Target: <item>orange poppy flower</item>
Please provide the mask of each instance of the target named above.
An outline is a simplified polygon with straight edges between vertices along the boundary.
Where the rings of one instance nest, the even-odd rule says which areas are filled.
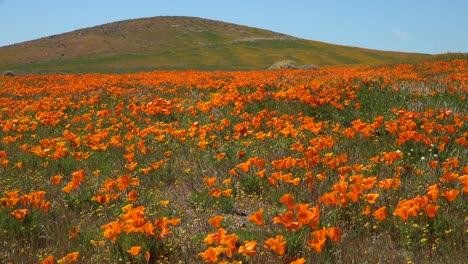
[[[167,206],[169,204],[169,200],[162,200],[158,202],[160,203],[159,204],[163,206]]]
[[[168,223],[173,226],[175,226],[179,224],[181,220],[180,218],[171,218],[173,219],[169,219]]]
[[[148,175],[151,170],[151,167],[147,167],[145,168],[141,168],[138,170],[144,174],[144,175]]]
[[[126,189],[130,184],[130,174],[126,174],[126,175],[121,176],[116,179],[117,185],[117,189],[121,191]]]
[[[83,170],[80,170],[76,171],[72,173],[72,177],[74,181],[79,182],[83,181],[85,177],[85,171]]]
[[[463,175],[459,177],[458,178],[458,179],[461,183],[463,186],[463,187],[462,191],[466,194],[468,194],[468,175]]]
[[[294,207],[294,198],[291,194],[287,193],[289,194],[284,194],[284,195],[280,197],[279,201],[285,205],[290,210],[292,210]]]
[[[138,200],[138,196],[139,197],[136,191],[135,190],[131,190],[128,194],[127,196],[127,200],[130,201],[134,201]]]
[[[238,152],[237,155],[238,158],[241,159],[244,157],[245,157],[246,153],[246,152],[241,150],[241,151]]]
[[[301,180],[301,178],[297,177],[293,179],[288,181],[287,182],[295,186],[298,186],[300,184]]]
[[[230,185],[231,183],[231,178],[229,178],[225,180],[224,179],[222,183],[225,185]]]
[[[145,256],[144,257],[147,262],[149,262],[150,258],[150,256],[151,256],[149,251],[146,251]]]
[[[269,239],[265,241],[264,247],[267,248],[271,249],[281,256],[284,255],[286,248],[286,241],[282,235],[277,235],[276,238],[269,238]]]
[[[124,155],[124,157],[128,162],[129,163],[133,162],[134,160],[134,156],[136,155],[132,152],[133,153],[128,153]]]
[[[394,216],[398,216],[402,221],[406,221],[408,219],[409,215],[409,206],[401,206],[403,207],[398,207],[394,210],[393,214]]]
[[[62,188],[62,191],[66,193],[70,193],[73,187],[73,186],[69,184],[69,185],[66,186]]]
[[[319,199],[319,201],[324,204],[327,205],[337,205],[338,201],[337,196],[338,192],[336,191],[332,191],[334,192],[324,193]]]
[[[459,175],[458,179],[462,185],[466,187],[467,185],[468,187],[468,174],[460,176]]]
[[[208,193],[210,194],[208,195],[215,197],[220,197],[222,193],[222,191],[220,189],[216,188],[214,189]]]
[[[207,184],[208,187],[212,187],[215,183],[217,179],[216,177],[210,177],[212,178],[205,177],[204,179],[203,177],[203,181]]]
[[[438,184],[435,184],[428,187],[427,195],[430,199],[432,201],[436,201],[438,197],[439,193],[439,191]]]
[[[218,261],[218,255],[220,254],[219,250],[216,249],[218,248],[210,247],[203,252],[198,254],[200,256],[207,262],[212,263],[214,263]]]
[[[258,225],[263,225],[264,223],[263,218],[263,214],[264,210],[262,209],[260,209],[250,216],[249,215],[249,220],[257,224]]]
[[[252,257],[253,256],[256,254],[257,246],[257,242],[255,241],[245,241],[243,246],[240,246],[238,251],[239,253],[243,253],[246,256]]]
[[[341,229],[337,227],[330,227],[332,228],[328,228],[326,234],[332,241],[336,243],[337,242],[341,239]]]
[[[222,152],[224,153],[219,153],[214,157],[219,160],[223,160],[225,158],[226,154],[227,153]]]
[[[307,244],[318,253],[322,252],[323,249],[325,245],[326,239],[325,234],[326,236],[327,231],[324,229],[320,229],[322,230],[319,230],[312,232],[312,234],[314,238],[310,240],[307,240]]]
[[[448,191],[443,191],[441,195],[443,196],[450,202],[454,201],[460,192],[460,191],[456,189],[452,189]]]
[[[288,212],[281,214],[278,216],[273,218],[273,223],[280,223],[284,225],[286,227],[290,226],[292,222],[293,218],[294,215],[292,211],[288,211]]]
[[[232,250],[236,248],[237,247],[236,243],[238,238],[236,234],[227,234],[229,235],[225,235],[223,239],[222,239],[220,243],[225,245],[230,249]],[[228,257],[232,257],[232,255],[230,251],[228,252],[226,252],[228,256]]]
[[[423,209],[426,213],[429,218],[434,218],[439,208],[439,206],[432,204],[427,204]]]
[[[10,214],[13,215],[18,221],[22,222],[24,219],[28,211],[28,209],[16,209]]]
[[[66,256],[56,262],[59,264],[67,264],[78,261],[79,252],[71,252],[73,253],[68,253]]]
[[[41,261],[40,264],[53,264],[54,262],[55,256],[53,255],[51,255]]]
[[[62,178],[62,176],[60,175],[54,175],[56,176],[52,176],[50,179],[51,182],[56,185],[59,185]]]
[[[367,205],[363,211],[362,214],[366,215],[370,215],[371,214],[371,210],[369,205]]]
[[[438,160],[432,160],[434,161],[430,161],[429,164],[432,169],[433,170],[435,171],[437,167],[438,164]]]
[[[218,228],[217,232],[216,233],[208,234],[204,240],[204,242],[208,245],[210,245],[214,243],[219,244],[224,238],[226,234],[226,230],[223,228]]]
[[[234,176],[239,176],[239,173],[235,170],[237,169],[232,168],[234,169],[229,170],[229,173]]]
[[[140,182],[141,181],[137,178],[134,178],[130,179],[130,185],[134,186],[138,186]]]
[[[246,173],[249,172],[250,168],[250,163],[251,165],[250,161],[246,161],[246,162],[241,163],[236,166],[236,167],[240,169],[244,172]]]
[[[264,178],[266,170],[267,169],[264,169],[255,173],[258,177],[263,178]]]
[[[221,222],[224,217],[220,215],[218,215],[214,217],[209,219],[208,221],[216,228],[219,228],[221,224]]]
[[[134,256],[139,255],[141,250],[141,246],[135,246],[131,247],[128,251],[127,249],[127,252]]]
[[[364,194],[363,197],[368,203],[373,204],[377,201],[376,200],[379,196],[379,194],[375,193],[371,193],[367,194]]]
[[[289,264],[302,264],[306,263],[306,259],[304,258],[300,258],[298,259],[294,260],[296,261],[289,262]]]
[[[346,197],[353,202],[357,202],[359,198],[359,197],[356,193],[352,192],[348,192],[347,194],[346,192]]]
[[[126,168],[131,171],[134,171],[138,164],[137,162],[130,162],[132,163],[127,163],[123,166]]]
[[[383,221],[386,217],[386,206],[384,206],[376,210],[372,213],[372,216],[378,220]]]

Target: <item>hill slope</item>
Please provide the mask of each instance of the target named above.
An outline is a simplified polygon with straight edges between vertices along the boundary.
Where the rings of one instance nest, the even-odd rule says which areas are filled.
[[[191,17],[154,17],[121,21],[83,29],[8,46],[0,47],[0,70],[35,71],[92,72],[126,72],[161,69],[212,69],[235,70],[265,69],[276,61],[288,59],[293,60],[300,64],[332,65],[369,64],[396,62],[410,58],[426,56],[421,54],[404,53],[373,50],[335,45],[321,42],[306,40],[266,30],[217,21]]]

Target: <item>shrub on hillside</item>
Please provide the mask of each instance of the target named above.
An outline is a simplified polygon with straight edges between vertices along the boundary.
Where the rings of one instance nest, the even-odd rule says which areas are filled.
[[[268,70],[272,70],[289,69],[298,69],[298,66],[293,61],[289,60],[281,60],[283,61],[278,61],[273,64],[273,65],[268,68]]]
[[[283,61],[278,61],[268,68],[268,70],[274,70],[289,69],[293,69],[312,70],[317,70],[320,68],[316,65],[311,65],[313,64],[307,65],[302,65],[298,66],[294,61],[288,60],[281,60]]]
[[[15,73],[12,71],[5,71],[1,74],[4,76],[15,76]]]

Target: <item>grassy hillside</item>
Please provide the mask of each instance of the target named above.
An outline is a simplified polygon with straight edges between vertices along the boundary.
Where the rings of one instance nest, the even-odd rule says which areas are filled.
[[[0,47],[0,70],[9,70],[29,72],[129,72],[163,69],[204,69],[241,70],[264,69],[280,60],[292,60],[300,64],[315,64],[320,66],[333,65],[368,64],[377,64],[399,62],[412,58],[422,58],[428,55],[382,51],[342,46],[302,39],[266,30],[199,18],[187,17],[155,17],[116,22],[66,33],[8,46]]]

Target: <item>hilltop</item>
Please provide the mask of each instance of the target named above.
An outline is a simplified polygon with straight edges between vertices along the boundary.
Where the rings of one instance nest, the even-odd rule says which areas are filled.
[[[394,63],[414,58],[422,58],[428,55],[420,54],[383,51],[336,45],[322,42],[303,39],[267,30],[218,21],[192,17],[178,17],[162,16],[121,21],[96,26],[7,46],[0,47],[0,70],[11,70],[29,72],[129,72],[167,69],[230,70],[243,70],[266,69],[275,62],[281,60],[292,60],[299,64],[313,64],[321,66]]]

